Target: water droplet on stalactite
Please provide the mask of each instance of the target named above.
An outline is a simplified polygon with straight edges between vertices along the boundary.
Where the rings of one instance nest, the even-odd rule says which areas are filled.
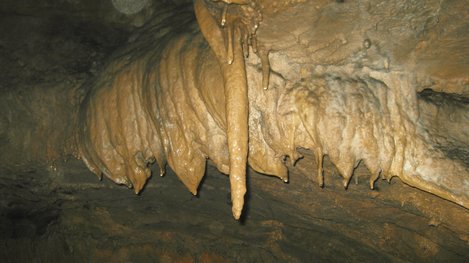
[[[346,191],[350,182],[351,176],[344,178],[343,181],[343,186]]]
[[[225,26],[226,22],[226,15],[228,7],[228,4],[226,4],[223,9],[222,14],[222,18],[220,24],[223,28]]]

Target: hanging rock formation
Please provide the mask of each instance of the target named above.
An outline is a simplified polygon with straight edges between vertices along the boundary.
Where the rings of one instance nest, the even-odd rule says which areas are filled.
[[[355,4],[321,0],[313,4],[305,1],[222,1],[194,0],[194,9],[182,9],[170,17],[162,16],[146,26],[131,44],[114,55],[111,62],[92,84],[81,106],[78,122],[78,155],[97,176],[104,175],[119,184],[127,185],[139,194],[151,174],[149,165],[156,161],[163,176],[166,162],[194,196],[205,173],[207,159],[211,160],[219,170],[230,177],[233,216],[238,220],[243,208],[246,185],[246,164],[261,173],[278,177],[288,182],[287,157],[293,163],[300,158],[299,148],[310,149],[316,157],[317,171],[312,171],[321,187],[324,183],[322,161],[326,154],[343,177],[343,186],[347,187],[356,167],[362,161],[371,173],[369,183],[372,190],[378,177],[390,180],[394,175],[410,185],[469,208],[469,174],[467,168],[458,161],[448,159],[434,144],[432,136],[422,124],[417,101],[417,93],[422,85],[422,80],[431,78],[432,66],[416,72],[408,72],[409,68],[417,68],[423,46],[406,57],[389,43],[374,40],[384,34],[377,21],[375,30],[363,26],[376,20],[381,11],[373,8],[382,4],[392,11],[400,10],[407,14],[412,10],[410,1],[359,1]],[[289,34],[280,35],[278,24],[294,13],[309,12],[315,23],[300,20]],[[417,45],[427,45],[432,41],[432,20],[425,12],[414,15],[416,23],[423,21],[422,29],[426,34]],[[354,10],[367,7],[368,21],[352,21]],[[332,33],[326,30],[329,23],[342,23],[341,31]],[[320,15],[326,9],[333,9],[338,15],[336,19]],[[380,21],[397,27],[406,21]],[[432,10],[439,4],[429,0],[428,8]],[[348,14],[341,7],[348,4]],[[409,4],[405,12],[401,4]],[[401,36],[402,42],[411,37]],[[461,74],[451,78],[461,78]]]

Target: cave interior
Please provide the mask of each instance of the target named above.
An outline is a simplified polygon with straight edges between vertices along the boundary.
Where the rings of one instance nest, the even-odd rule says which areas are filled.
[[[343,0],[236,1],[188,0],[1,0],[0,6],[0,257],[2,262],[469,262],[469,8],[464,0]],[[146,159],[143,183],[138,177],[117,178],[91,169],[82,151],[107,146],[93,136],[81,148],[77,145],[77,130],[99,130],[99,121],[106,120],[107,100],[121,91],[114,87],[138,74],[150,76],[176,71],[205,74],[224,74],[240,63],[245,67],[249,92],[249,161],[245,178],[247,189],[240,218],[236,220],[229,173],[226,133],[214,133],[215,146],[207,146],[197,183],[180,175],[187,164],[166,152],[168,163]],[[234,61],[220,62],[216,46],[206,44],[194,13],[194,2],[206,4],[210,12],[224,18],[226,12],[228,26],[219,28],[229,31],[230,23],[255,23],[257,32],[248,33],[247,58],[237,61],[236,52],[247,52],[229,44],[226,54],[234,53]],[[388,152],[380,142],[389,138],[396,144],[394,152],[402,148],[403,156],[418,165],[430,163],[421,177],[395,172],[392,163],[389,177],[374,164],[385,166]],[[326,115],[340,102],[351,109],[345,113],[352,126],[334,127],[335,115]],[[363,126],[364,142],[333,137],[337,130]],[[290,129],[296,120],[291,110],[308,115],[304,130]],[[383,132],[383,136],[373,140],[367,137],[367,125]],[[223,84],[208,87],[212,97],[223,96]],[[163,108],[182,93],[170,93],[157,107]],[[274,121],[288,131],[280,136],[268,127]],[[262,13],[255,22],[243,20],[252,10]],[[181,34],[188,41],[177,54],[179,42],[170,42]],[[350,175],[343,174],[350,155],[361,157],[353,158]],[[203,55],[187,64],[194,71],[184,70],[193,51]],[[173,152],[178,152],[180,142],[168,135]],[[317,140],[310,141],[305,134],[312,129],[318,132]],[[254,152],[258,140],[272,146]],[[390,118],[383,112],[382,101],[391,108]],[[182,123],[183,131],[192,134],[192,126]],[[116,95],[117,100],[134,96],[125,93]],[[379,142],[368,150],[367,139]],[[403,130],[396,129],[396,123],[408,123]],[[202,150],[209,138],[196,143]],[[386,98],[376,98],[380,92],[388,94]],[[79,115],[90,104],[87,115]],[[392,113],[393,102],[400,110]],[[141,64],[148,68],[138,73]],[[235,27],[233,37],[242,29]]]

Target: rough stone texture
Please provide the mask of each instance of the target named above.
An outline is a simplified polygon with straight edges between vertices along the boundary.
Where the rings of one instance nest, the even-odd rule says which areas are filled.
[[[344,174],[340,167],[335,168],[327,157],[325,163],[325,189],[318,188],[317,165],[311,151],[295,150],[296,144],[287,139],[304,142],[308,123],[295,134],[289,127],[297,122],[292,106],[299,112],[318,111],[339,102],[349,106],[344,117],[354,119],[360,112],[353,106],[366,105],[382,132],[386,130],[386,119],[374,115],[384,101],[368,97],[385,88],[397,102],[411,102],[410,123],[419,123],[418,132],[429,132],[421,140],[440,150],[456,163],[467,162],[467,86],[467,54],[463,20],[449,18],[466,15],[462,1],[360,1],[339,3],[335,1],[282,1],[270,6],[263,4],[266,14],[258,32],[259,49],[270,49],[271,89],[252,92],[252,88],[262,87],[262,64],[252,52],[247,64],[251,101],[250,127],[267,125],[258,118],[275,102],[289,106],[280,108],[280,119],[285,124],[282,128],[292,133],[269,143],[292,159],[304,155],[295,167],[290,167],[290,184],[251,172],[248,176],[247,204],[240,224],[230,219],[229,181],[212,167],[227,172],[216,160],[208,166],[206,176],[198,190],[198,197],[192,197],[171,172],[164,178],[154,177],[142,194],[137,196],[130,191],[107,182],[97,182],[78,161],[61,162],[58,156],[74,153],[73,145],[67,142],[74,130],[75,112],[90,84],[79,86],[101,67],[102,59],[122,36],[105,26],[98,34],[88,25],[72,18],[57,36],[55,50],[45,56],[50,37],[41,30],[30,39],[5,25],[2,30],[17,38],[2,39],[2,54],[9,62],[2,65],[2,74],[9,84],[2,87],[0,138],[2,145],[1,208],[2,258],[15,262],[38,260],[47,261],[133,261],[199,261],[206,262],[263,260],[268,261],[358,261],[380,259],[384,261],[416,261],[463,262],[469,257],[468,210],[403,184],[394,178],[390,184],[378,180],[375,191],[369,191],[369,171],[362,165],[357,168],[350,189],[343,191],[343,182],[337,175]],[[160,45],[150,25],[129,38],[130,45],[110,58],[119,65],[124,53],[132,50],[131,68],[139,65],[139,56]],[[34,24],[45,20],[44,28],[58,28],[47,19],[10,16],[2,19],[15,23]],[[400,91],[385,76],[397,76],[400,81],[405,74],[415,74],[410,86]],[[40,66],[45,57],[61,62],[55,67]],[[250,138],[270,138],[256,129],[250,129]],[[273,164],[260,161],[255,169],[265,172]],[[160,18],[181,15],[165,9],[158,14]],[[334,123],[334,116],[326,112],[323,125]],[[81,37],[69,39],[71,28],[78,28]],[[56,80],[59,85],[46,85],[39,77]],[[30,49],[15,49],[16,45],[30,42]],[[397,96],[395,91],[406,92],[415,97]],[[20,78],[15,77],[15,67],[22,69]],[[444,53],[450,43],[456,52]],[[290,23],[292,13],[301,18]],[[348,97],[357,90],[363,96]],[[422,38],[428,45],[417,48]],[[314,99],[322,101],[325,106],[317,106]],[[97,41],[95,45],[83,45],[91,40]],[[354,124],[362,125],[359,114]],[[153,25],[159,25],[163,19],[156,19]],[[364,162],[369,167],[377,162]],[[330,160],[338,165],[331,153]],[[80,56],[95,52],[95,56]],[[64,85],[66,78],[73,83]],[[51,165],[47,171],[42,164]]]

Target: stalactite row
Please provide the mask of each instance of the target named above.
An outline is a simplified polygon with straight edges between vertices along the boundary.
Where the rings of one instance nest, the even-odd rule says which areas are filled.
[[[469,183],[468,171],[462,164],[448,159],[433,147],[425,131],[419,124],[416,98],[412,78],[402,73],[387,73],[368,70],[362,70],[351,76],[342,72],[334,72],[316,75],[310,79],[287,84],[281,79],[273,75],[273,80],[278,88],[274,90],[264,91],[263,96],[259,96],[261,81],[255,74],[248,74],[250,98],[250,129],[260,129],[260,131],[252,131],[250,139],[257,137],[255,141],[261,139],[270,150],[271,154],[266,166],[271,166],[274,162],[281,166],[279,156],[289,156],[293,163],[301,156],[295,151],[299,148],[311,149],[316,158],[317,169],[314,173],[320,186],[324,184],[322,159],[326,154],[343,177],[343,186],[347,188],[355,168],[362,161],[370,172],[369,186],[373,190],[375,181],[380,177],[389,181],[395,175],[408,184],[464,206],[468,207],[467,187]],[[267,170],[267,167],[252,167],[259,171]],[[281,177],[283,171],[277,173],[269,173]],[[263,123],[256,127],[255,123]]]
[[[404,74],[388,73],[362,70],[352,73],[331,72],[315,75],[306,80],[288,80],[277,74],[270,74],[269,51],[257,48],[256,31],[263,19],[255,1],[222,1],[194,0],[195,24],[192,10],[170,10],[178,15],[148,25],[141,37],[120,52],[94,82],[81,107],[77,140],[80,156],[91,171],[133,188],[138,194],[151,174],[149,165],[156,161],[163,176],[166,162],[194,195],[205,172],[206,159],[212,160],[218,169],[230,177],[233,216],[238,220],[242,212],[246,187],[246,164],[261,173],[276,176],[287,182],[289,173],[284,163],[285,155],[294,163],[300,156],[296,149],[301,148],[311,149],[316,156],[317,168],[314,172],[320,185],[324,185],[322,161],[324,155],[328,155],[344,178],[344,187],[347,187],[355,167],[362,161],[371,172],[370,189],[378,177],[390,178],[397,175],[406,183],[468,207],[468,187],[467,170],[457,163],[445,159],[431,147],[426,134],[419,125],[414,88],[410,79]],[[258,57],[249,56],[250,47]],[[259,63],[262,68],[260,74],[256,69]]]

